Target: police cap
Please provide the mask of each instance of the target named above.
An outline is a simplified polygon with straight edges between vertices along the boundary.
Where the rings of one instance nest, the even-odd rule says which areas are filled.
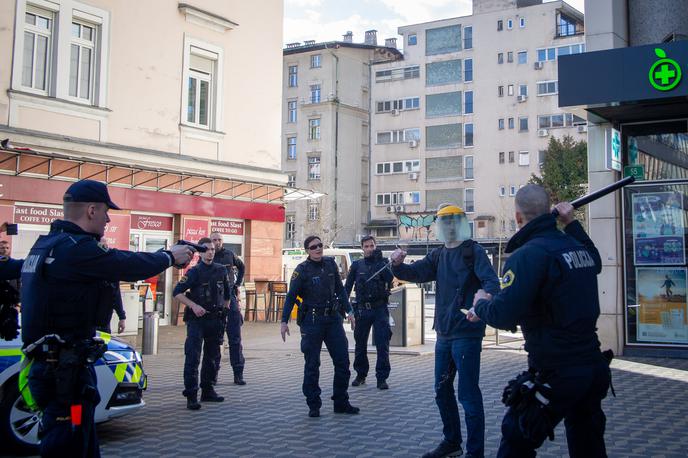
[[[94,180],[81,180],[74,183],[68,188],[63,197],[63,202],[97,202],[107,204],[110,209],[121,210],[118,206],[112,202],[105,184]]]

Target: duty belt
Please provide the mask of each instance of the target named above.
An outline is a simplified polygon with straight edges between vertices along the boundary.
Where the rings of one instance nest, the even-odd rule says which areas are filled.
[[[337,313],[335,309],[330,306],[326,306],[328,307],[310,307],[307,313],[310,313],[317,316],[331,316],[336,314]]]
[[[387,305],[386,301],[382,300],[377,300],[379,301],[367,302],[357,303],[356,308],[361,309],[372,310],[374,309],[383,307]]]

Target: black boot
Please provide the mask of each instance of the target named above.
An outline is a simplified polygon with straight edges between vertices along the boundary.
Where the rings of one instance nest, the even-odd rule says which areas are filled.
[[[442,439],[442,442],[433,450],[425,454],[424,454],[422,458],[441,458],[458,457],[462,455],[463,453],[462,447],[460,445],[452,444]]]
[[[353,414],[358,414],[360,411],[360,409],[351,405],[351,404],[347,402],[347,403],[340,406],[335,406],[334,408],[334,412],[336,413]]]
[[[366,377],[357,376],[353,382],[352,381],[352,386],[355,387],[365,384],[366,378]]]
[[[192,410],[197,410],[201,408],[201,404],[199,403],[197,398],[197,394],[195,394],[187,396],[187,409]]]
[[[315,418],[320,417],[320,412],[319,408],[312,407],[314,408],[310,408],[308,416],[312,418]]]
[[[212,387],[208,387],[210,388],[206,388],[202,389],[201,402],[222,402],[224,401],[224,397],[218,395]]]
[[[389,386],[385,380],[378,380],[377,384],[377,388],[381,390],[385,390],[389,389]]]
[[[243,374],[235,374],[234,377],[234,384],[237,385],[246,385],[246,383],[243,378]]]

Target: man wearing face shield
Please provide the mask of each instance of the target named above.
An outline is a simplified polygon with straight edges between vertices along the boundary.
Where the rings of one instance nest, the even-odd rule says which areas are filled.
[[[443,424],[443,439],[437,448],[426,454],[423,458],[436,458],[461,455],[463,451],[460,418],[454,388],[454,381],[458,371],[458,398],[464,408],[467,434],[466,448],[467,456],[484,457],[484,414],[482,396],[479,386],[480,354],[485,327],[468,321],[462,309],[469,310],[472,306],[473,296],[478,289],[495,292],[499,290],[498,278],[482,246],[470,239],[470,227],[464,211],[456,205],[442,204],[437,213],[436,226],[437,238],[445,244],[433,250],[421,260],[411,264],[404,264],[405,251],[398,249],[390,256],[394,275],[402,280],[418,283],[436,281],[435,311],[434,328],[437,334],[435,353],[435,397]]]

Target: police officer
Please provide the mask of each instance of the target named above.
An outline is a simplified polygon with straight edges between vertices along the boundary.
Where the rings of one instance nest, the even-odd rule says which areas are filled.
[[[19,284],[20,273],[23,261],[10,258],[9,242],[5,240],[0,240],[0,338],[10,341],[16,338],[19,334],[18,313],[17,307],[19,302]],[[0,224],[0,233],[7,231],[8,222]]]
[[[359,386],[365,383],[369,368],[369,364],[367,356],[367,342],[371,327],[374,329],[374,338],[377,351],[376,376],[378,389],[385,390],[389,388],[386,381],[390,373],[389,350],[389,342],[392,334],[389,322],[388,300],[393,280],[393,276],[390,269],[384,269],[388,264],[388,260],[383,258],[380,250],[376,248],[376,243],[373,236],[366,236],[360,241],[365,257],[352,263],[345,285],[345,289],[348,297],[354,288],[356,293],[356,301],[354,307],[356,319],[356,326],[354,331],[355,347],[354,367],[357,375],[351,386]]]
[[[329,257],[323,257],[323,243],[318,236],[308,236],[303,243],[308,253],[308,259],[297,266],[291,278],[289,290],[285,301],[280,332],[284,342],[289,331],[288,321],[297,296],[304,300],[299,307],[297,323],[301,330],[301,349],[304,354],[305,363],[302,389],[309,407],[309,417],[319,417],[321,404],[319,381],[320,354],[324,341],[334,365],[333,400],[335,413],[358,414],[360,409],[350,404],[347,390],[350,377],[348,349],[348,343],[342,323],[342,317],[346,312],[351,325],[355,326],[355,320],[334,259]]]
[[[444,438],[435,449],[425,454],[423,458],[439,458],[447,456],[458,456],[463,453],[460,420],[454,386],[454,381],[458,371],[458,399],[464,408],[467,434],[466,448],[467,456],[482,457],[484,453],[484,413],[482,396],[479,386],[480,356],[485,328],[485,324],[468,322],[460,309],[471,309],[474,292],[481,288],[494,293],[498,290],[498,280],[484,249],[470,238],[470,228],[464,211],[456,205],[444,204],[438,209],[436,223],[437,238],[445,244],[431,251],[426,257],[412,264],[402,264],[406,253],[398,248],[391,256],[394,276],[400,279],[420,283],[436,280],[434,328],[437,334],[435,350],[435,399],[442,419]]]
[[[215,256],[213,261],[222,265],[227,269],[231,295],[230,306],[227,319],[226,330],[228,341],[230,363],[232,367],[234,376],[234,384],[239,385],[245,385],[243,374],[245,362],[242,345],[241,336],[241,328],[243,321],[239,304],[239,287],[242,283],[245,271],[244,263],[230,250],[224,248],[222,235],[218,232],[211,232],[210,238],[215,248]],[[219,372],[221,356],[221,351],[217,358],[217,369]],[[234,268],[238,269],[235,277]]]
[[[600,313],[596,276],[601,272],[601,260],[597,249],[573,214],[573,207],[568,203],[558,203],[559,221],[565,226],[563,234],[558,228],[555,217],[551,214],[548,194],[542,187],[530,184],[520,189],[515,198],[515,217],[520,229],[509,242],[505,251],[512,252],[504,267],[500,292],[492,297],[483,291],[476,292],[474,309],[467,315],[472,322],[480,320],[496,328],[511,329],[520,325],[525,338],[525,347],[528,353],[529,372],[521,375],[534,377],[540,399],[549,400],[549,405],[528,403],[510,406],[503,420],[499,457],[532,457],[548,435],[553,436],[553,428],[564,418],[570,457],[606,457],[604,438],[606,420],[600,402],[606,395],[610,382],[609,360],[603,357],[595,327]]]
[[[187,327],[187,336],[185,344],[184,387],[183,395],[187,398],[187,409],[198,410],[201,406],[198,401],[197,392],[199,387],[198,378],[198,367],[201,360],[201,350],[203,350],[203,356],[200,376],[202,393],[201,402],[222,402],[225,398],[218,396],[212,386],[217,374],[217,360],[222,342],[225,327],[226,311],[230,303],[230,287],[226,268],[222,265],[213,262],[215,247],[210,238],[201,238],[197,244],[206,246],[207,250],[201,254],[201,262],[189,270],[176,286],[173,293],[174,297],[186,306],[184,316]],[[190,290],[187,296],[183,293]]]
[[[109,282],[141,280],[158,274],[171,266],[189,263],[192,253],[189,247],[178,246],[152,253],[138,253],[108,248],[99,242],[109,221],[108,210],[118,208],[112,201],[104,184],[90,180],[82,180],[71,185],[63,196],[64,220],[56,220],[51,225],[50,233],[40,237],[31,249],[22,267],[22,335],[24,350],[31,362],[28,377],[28,384],[34,400],[43,412],[41,422],[41,456],[100,456],[94,423],[94,411],[99,399],[93,363],[104,350],[103,345],[93,339],[102,294],[111,294],[111,289],[103,287]]]

